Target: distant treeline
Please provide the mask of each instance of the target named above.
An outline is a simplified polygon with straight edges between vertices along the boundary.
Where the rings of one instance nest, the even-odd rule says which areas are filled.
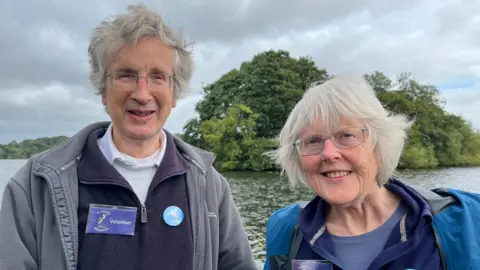
[[[9,143],[4,145],[0,144],[0,159],[27,159],[33,155],[34,155],[48,149],[65,141],[69,137],[63,136],[58,136],[54,137],[48,137],[44,138],[32,139],[25,140],[19,143],[15,141]]]
[[[57,136],[55,137],[47,137],[35,139],[28,139],[21,142],[14,141],[7,144],[0,144],[0,159],[27,159],[34,155],[49,149],[63,142],[69,138],[65,136]],[[177,136],[183,136],[180,134],[174,134]]]
[[[216,81],[203,87],[205,97],[194,106],[198,117],[187,122],[181,136],[187,143],[216,153],[215,166],[220,170],[246,170],[261,171],[278,169],[272,161],[262,154],[266,151],[277,147],[274,139],[282,128],[290,112],[312,82],[321,82],[333,77],[324,69],[319,69],[314,61],[309,57],[292,58],[288,52],[269,50],[256,55],[249,61],[243,62],[238,69],[234,69],[223,75]],[[392,112],[405,114],[416,122],[412,128],[400,162],[400,168],[431,168],[439,166],[463,166],[480,165],[480,132],[473,129],[470,123],[460,116],[449,113],[444,109],[444,101],[440,100],[438,90],[435,85],[418,83],[409,73],[401,73],[393,80],[380,72],[369,73],[363,76],[371,84],[381,102]],[[0,158],[27,158],[34,154],[49,148],[63,141],[67,137],[53,137],[0,145]]]

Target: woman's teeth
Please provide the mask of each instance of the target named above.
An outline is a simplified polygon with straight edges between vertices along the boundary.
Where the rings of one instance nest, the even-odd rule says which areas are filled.
[[[324,173],[322,174],[327,177],[332,178],[342,177],[347,175],[351,173],[350,171],[338,171],[334,172],[330,172]]]

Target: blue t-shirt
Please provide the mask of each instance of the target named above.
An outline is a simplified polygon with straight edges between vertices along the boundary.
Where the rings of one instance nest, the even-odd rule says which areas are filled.
[[[343,270],[358,270],[367,269],[372,262],[383,249],[392,231],[407,211],[407,206],[401,202],[397,209],[387,221],[377,229],[362,235],[356,236],[342,236],[328,235],[331,237],[333,244],[335,256],[339,259],[344,267]]]

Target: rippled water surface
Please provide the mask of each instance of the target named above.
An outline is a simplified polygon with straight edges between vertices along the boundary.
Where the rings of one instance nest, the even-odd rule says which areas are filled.
[[[264,238],[266,221],[271,213],[275,210],[298,200],[308,200],[313,197],[313,193],[305,188],[291,189],[285,179],[281,179],[278,174],[266,172],[259,173],[243,172],[231,172],[223,174],[229,180],[234,198],[240,211],[251,242],[251,244],[260,267],[265,259]],[[472,168],[451,168],[432,170],[410,171],[403,171],[400,176],[408,182],[430,188],[443,187],[450,187],[473,191],[480,192],[480,167]],[[3,187],[11,176],[24,164],[25,160],[0,160],[0,191],[3,191]]]

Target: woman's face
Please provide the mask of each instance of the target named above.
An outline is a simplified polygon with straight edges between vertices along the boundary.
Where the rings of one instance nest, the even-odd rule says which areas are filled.
[[[317,143],[323,144],[321,152],[317,154],[305,156],[300,155],[300,163],[302,167],[309,184],[322,199],[333,205],[347,205],[364,196],[370,190],[378,188],[376,178],[378,166],[377,159],[373,147],[368,147],[368,135],[367,131],[360,131],[364,126],[362,122],[358,121],[347,121],[344,119],[340,119],[339,126],[331,133],[327,134],[322,126],[321,121],[316,121],[315,125],[307,126],[301,134],[300,139],[307,144],[313,145]],[[333,143],[331,138],[320,142],[317,138],[325,138],[330,136],[335,133],[339,134],[334,139],[336,143],[346,145],[353,140],[362,140],[360,144],[347,148],[340,148]],[[347,129],[347,132],[336,132]]]

